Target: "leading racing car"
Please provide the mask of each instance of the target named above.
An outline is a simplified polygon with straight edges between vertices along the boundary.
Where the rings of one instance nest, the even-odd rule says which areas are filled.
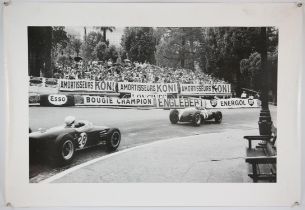
[[[182,110],[180,110],[174,109],[170,111],[169,119],[172,124],[176,124],[179,122],[191,122],[194,126],[198,126],[205,121],[213,120],[217,123],[221,123],[222,119],[222,113],[219,111],[214,111],[208,110],[202,107],[190,107]]]
[[[91,147],[99,145],[105,145],[108,151],[115,151],[119,146],[121,139],[121,134],[119,129],[115,128],[111,128],[104,126],[96,126],[89,122],[85,124],[87,125],[81,124],[80,126],[70,127],[64,125],[55,127],[48,129],[40,129],[34,132],[30,129],[29,132],[29,140],[30,158],[37,158],[37,156],[42,155],[46,156],[51,161],[61,165],[70,163],[75,155],[75,151],[82,150]]]

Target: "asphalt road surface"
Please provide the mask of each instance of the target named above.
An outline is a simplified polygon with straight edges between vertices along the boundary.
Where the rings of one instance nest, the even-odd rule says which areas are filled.
[[[256,108],[248,109],[225,109],[221,110],[223,114],[223,120],[221,124],[210,123],[206,123],[198,127],[194,127],[190,124],[186,123],[180,123],[176,125],[172,125],[169,120],[169,110],[163,110],[153,109],[149,110],[137,109],[119,109],[90,107],[29,107],[30,123],[30,128],[34,131],[40,128],[49,128],[63,124],[65,116],[72,115],[79,119],[87,120],[97,125],[105,125],[111,127],[116,127],[120,129],[122,136],[122,140],[119,149],[120,150],[155,141],[178,137],[190,136],[194,135],[210,133],[220,133],[230,129],[250,130],[258,127],[257,123],[260,109]],[[29,174],[30,178],[30,182],[39,182],[64,170],[71,167],[95,158],[108,154],[101,147],[96,147],[81,151],[76,154],[72,163],[68,166],[57,168],[48,163],[44,160],[35,160],[30,163],[30,169]],[[271,106],[270,109],[272,116],[272,120],[276,125],[276,107]]]

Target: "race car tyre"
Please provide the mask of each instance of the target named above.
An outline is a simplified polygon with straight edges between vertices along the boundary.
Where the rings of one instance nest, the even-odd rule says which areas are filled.
[[[200,112],[199,114],[198,112],[194,114],[192,121],[194,126],[198,126],[201,125],[201,121],[202,121],[200,114]]]
[[[61,165],[65,165],[70,163],[73,159],[75,151],[75,147],[73,139],[74,138],[70,135],[65,135],[58,141],[56,155],[55,153],[55,158],[56,164]]]
[[[169,115],[170,121],[172,124],[177,124],[177,123],[179,120],[179,114],[178,110],[174,109],[176,110],[172,110],[170,113],[170,117]]]
[[[218,111],[217,111],[215,115],[215,122],[217,123],[221,123],[222,119],[222,113]]]
[[[119,147],[121,139],[121,135],[119,130],[117,129],[113,129],[110,133],[107,138],[106,144],[107,150],[111,152],[117,150],[118,146]]]

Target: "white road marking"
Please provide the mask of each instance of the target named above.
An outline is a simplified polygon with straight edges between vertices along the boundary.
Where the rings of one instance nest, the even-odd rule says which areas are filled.
[[[105,155],[101,157],[93,159],[70,168],[66,170],[39,182],[44,184],[46,183],[50,183],[67,175],[68,174],[73,172],[84,167],[92,164],[97,162],[111,157],[114,156],[137,149],[149,146],[153,144],[157,144],[162,143],[169,141],[173,141],[182,139],[186,138],[190,138],[192,136],[188,136],[186,137],[177,137],[169,139],[161,140],[137,146],[112,153],[108,155]],[[204,135],[206,134],[201,134]]]

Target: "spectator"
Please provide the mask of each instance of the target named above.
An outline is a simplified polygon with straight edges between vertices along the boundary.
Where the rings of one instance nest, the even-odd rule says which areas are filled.
[[[114,64],[111,59],[105,62],[101,62],[93,61],[88,65],[77,65],[77,64],[67,67],[61,67],[58,65],[56,65],[56,73],[54,74],[54,78],[76,79],[101,80],[113,80],[117,82],[126,82],[159,83],[201,84],[226,83],[223,79],[218,79],[208,74],[198,71],[193,71],[189,69],[177,68],[161,67],[153,65],[146,63],[130,62],[129,60],[125,60],[123,65],[117,64],[119,63]]]
[[[247,99],[247,95],[245,91],[243,91],[241,95],[241,98],[245,99],[246,97]]]

